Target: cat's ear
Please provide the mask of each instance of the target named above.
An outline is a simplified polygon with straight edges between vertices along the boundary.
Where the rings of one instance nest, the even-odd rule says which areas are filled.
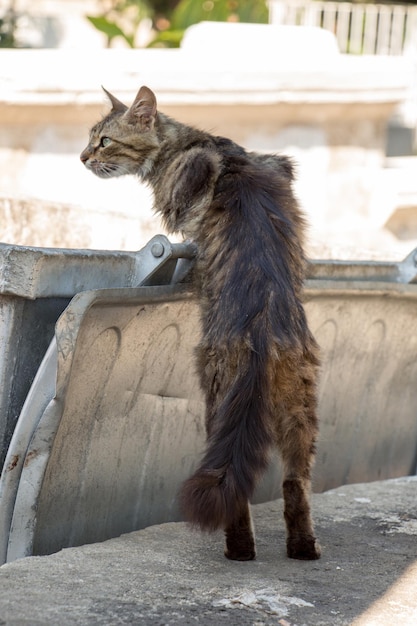
[[[155,95],[148,87],[142,86],[138,92],[133,103],[128,111],[126,115],[131,122],[140,124],[142,130],[150,130],[153,128],[157,111],[157,104]]]
[[[128,107],[120,101],[102,86],[102,88],[105,93],[109,99],[112,105],[112,112],[116,112],[123,113],[127,111]]]

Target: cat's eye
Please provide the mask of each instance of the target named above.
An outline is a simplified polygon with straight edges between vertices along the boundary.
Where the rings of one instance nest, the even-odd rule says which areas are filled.
[[[111,139],[108,137],[102,137],[100,143],[101,147],[106,147],[111,144]]]

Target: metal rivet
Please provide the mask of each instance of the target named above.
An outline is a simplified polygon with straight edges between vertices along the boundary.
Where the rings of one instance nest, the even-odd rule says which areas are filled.
[[[151,251],[154,257],[158,258],[162,256],[163,255],[165,250],[163,244],[159,242],[156,242],[152,245],[151,250]]]

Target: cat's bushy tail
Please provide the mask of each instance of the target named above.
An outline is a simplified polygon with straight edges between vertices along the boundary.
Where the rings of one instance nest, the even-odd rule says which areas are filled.
[[[219,528],[224,528],[236,520],[240,509],[252,495],[258,478],[267,466],[269,453],[273,440],[270,424],[270,406],[265,358],[266,350],[251,350],[247,366],[239,372],[220,405],[212,422],[217,425],[209,438],[205,455],[200,465],[193,475],[183,484],[180,494],[180,499],[183,513],[187,521],[203,530],[213,531]]]

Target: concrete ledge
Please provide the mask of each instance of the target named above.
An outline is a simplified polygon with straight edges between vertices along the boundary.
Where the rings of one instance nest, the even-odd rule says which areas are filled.
[[[16,106],[75,106],[81,107],[101,106],[104,100],[100,87],[103,83],[122,99],[131,100],[140,85],[146,82],[157,94],[161,105],[254,104],[276,104],[281,102],[356,103],[385,102],[393,107],[404,98],[412,78],[412,65],[401,57],[352,56],[335,54],[319,57],[315,53],[309,58],[308,46],[303,48],[303,55],[296,54],[293,47],[288,49],[285,59],[279,56],[256,54],[249,56],[240,48],[244,58],[242,63],[241,56],[209,56],[202,47],[199,51],[192,46],[181,49],[103,50],[86,53],[81,50],[1,50],[0,57],[2,70],[0,77],[0,109],[3,123],[16,121]]]
[[[190,531],[183,522],[155,526],[99,544],[67,549],[51,556],[26,558],[0,567],[0,600],[2,623],[6,626],[50,626],[144,624],[148,626],[185,624],[241,626],[265,625],[366,626],[385,624],[415,625],[417,612],[416,584],[417,580],[416,542],[417,528],[417,479],[413,477],[374,483],[347,486],[313,497],[316,530],[324,549],[321,561],[307,562],[288,560],[285,555],[285,540],[281,500],[253,507],[258,544],[258,558],[255,562],[242,563],[227,561],[222,554],[222,533],[206,536]]]

